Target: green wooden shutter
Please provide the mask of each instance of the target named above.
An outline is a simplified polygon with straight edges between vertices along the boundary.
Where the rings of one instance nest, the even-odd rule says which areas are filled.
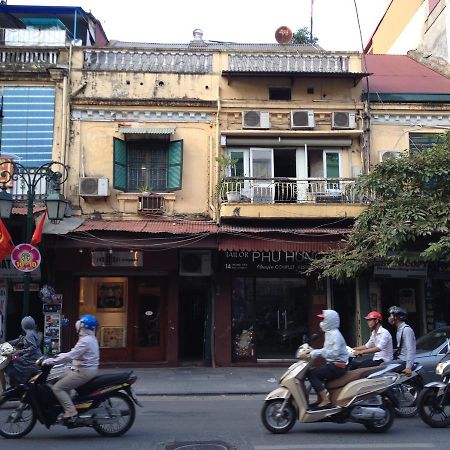
[[[168,176],[167,187],[169,191],[180,190],[182,185],[182,168],[183,146],[183,140],[176,141],[171,141],[169,145],[168,158]]]
[[[113,177],[113,187],[119,190],[126,191],[127,187],[127,182],[126,149],[126,143],[119,139],[113,137],[114,154]]]

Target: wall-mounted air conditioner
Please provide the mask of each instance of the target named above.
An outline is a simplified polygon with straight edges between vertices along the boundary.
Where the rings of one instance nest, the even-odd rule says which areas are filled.
[[[242,127],[245,129],[270,129],[270,117],[269,112],[265,111],[242,111]]]
[[[314,112],[311,110],[295,110],[291,112],[291,129],[314,128],[315,125]]]
[[[336,111],[338,112],[332,112],[332,129],[356,129],[356,113]]]
[[[210,251],[206,250],[181,250],[179,257],[179,276],[191,276],[195,277],[206,276],[210,276],[212,273],[212,256]]]
[[[402,156],[402,152],[401,151],[385,150],[379,152],[380,158],[380,162],[386,161],[387,159],[394,158],[399,158]]]
[[[83,197],[105,197],[109,196],[109,182],[108,178],[88,177],[81,177],[79,181],[79,195]]]

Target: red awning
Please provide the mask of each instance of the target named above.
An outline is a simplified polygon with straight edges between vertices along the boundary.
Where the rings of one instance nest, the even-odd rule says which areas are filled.
[[[283,239],[266,237],[256,238],[233,236],[235,237],[224,237],[220,240],[218,249],[221,251],[284,251],[307,252],[326,252],[340,248],[342,244],[341,240],[337,241],[324,240],[317,237],[315,240],[301,240],[297,239],[293,236],[290,238],[285,236]]]

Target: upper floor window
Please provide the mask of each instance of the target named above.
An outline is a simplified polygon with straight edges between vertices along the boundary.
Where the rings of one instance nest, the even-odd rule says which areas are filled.
[[[445,135],[441,133],[409,133],[409,148],[410,152],[415,152],[419,151],[419,152],[424,150],[430,148],[435,145],[443,142]]]
[[[291,88],[269,88],[269,100],[291,100]]]
[[[182,162],[183,140],[174,141],[155,139],[138,140],[123,141],[114,137],[114,188],[126,191],[136,192],[141,190],[164,191],[172,191],[181,189],[182,173]]]

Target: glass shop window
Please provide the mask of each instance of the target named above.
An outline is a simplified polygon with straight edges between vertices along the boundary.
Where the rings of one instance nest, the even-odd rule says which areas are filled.
[[[97,336],[101,348],[121,348],[126,347],[127,325],[127,306],[128,302],[127,293],[128,291],[127,278],[119,277],[103,277],[99,278],[80,278],[80,287],[79,310],[80,316],[84,314],[91,314],[96,316],[100,324],[97,332]]]

